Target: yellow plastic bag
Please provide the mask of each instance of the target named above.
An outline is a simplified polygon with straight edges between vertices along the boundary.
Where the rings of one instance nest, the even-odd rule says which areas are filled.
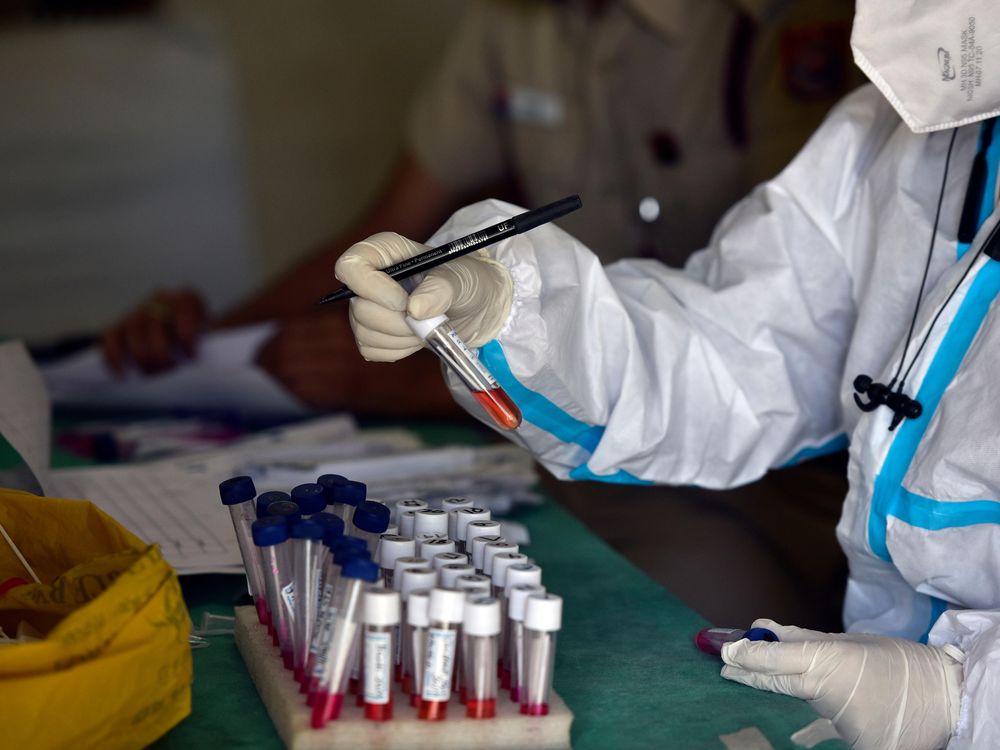
[[[145,544],[89,502],[42,498],[23,492],[0,489],[0,521],[42,582],[18,586],[0,596],[0,627],[11,637],[22,624],[41,632],[43,639],[0,646],[0,746],[14,748],[138,748],[149,744],[190,713],[192,669],[189,643],[190,621],[175,572],[163,559],[157,546]],[[27,571],[5,542],[0,538],[0,583],[14,577],[29,578]]]

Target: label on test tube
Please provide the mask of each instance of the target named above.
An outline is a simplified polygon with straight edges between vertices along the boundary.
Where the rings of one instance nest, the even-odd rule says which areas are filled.
[[[427,635],[427,651],[423,685],[421,698],[426,701],[448,701],[451,695],[451,678],[453,673],[457,631],[446,629],[430,628]]]
[[[281,589],[281,595],[287,607],[287,615],[290,622],[294,621],[295,617],[295,611],[294,607],[295,599],[295,594],[294,590],[295,582],[293,581]]]
[[[483,377],[489,382],[492,387],[497,387],[498,383],[493,377],[491,373],[481,364],[477,355],[471,351],[458,335],[454,328],[449,328],[447,335],[468,357],[470,362]]]
[[[392,669],[394,662],[393,655],[390,651],[390,633],[378,632],[366,632],[365,637],[364,652],[365,670],[364,699],[367,704],[388,704],[390,700],[390,689]]]

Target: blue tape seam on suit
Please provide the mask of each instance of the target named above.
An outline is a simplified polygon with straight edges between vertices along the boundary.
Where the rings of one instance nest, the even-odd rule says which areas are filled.
[[[494,339],[480,348],[479,358],[521,410],[524,419],[564,442],[580,446],[589,453],[593,453],[604,434],[605,427],[590,425],[572,416],[541,394],[526,388],[512,373],[500,343]],[[577,480],[594,480],[612,483],[635,484],[652,484],[622,470],[610,475],[602,476],[593,474],[585,462],[570,471],[570,478]]]

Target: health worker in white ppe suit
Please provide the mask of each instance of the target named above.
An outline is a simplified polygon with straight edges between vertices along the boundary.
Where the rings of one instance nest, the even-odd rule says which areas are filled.
[[[730,486],[750,481],[803,453],[850,439],[849,491],[837,532],[850,564],[844,634],[825,634],[757,620],[780,635],[780,643],[742,641],[725,646],[723,676],[750,686],[805,698],[856,748],[1000,748],[1000,397],[1000,237],[996,207],[1000,138],[1000,4],[986,0],[861,0],[851,38],[857,61],[874,83],[846,97],[785,171],[730,210],[709,245],[678,271],[646,260],[626,260],[603,269],[594,255],[556,227],[546,226],[430,272],[411,293],[376,270],[423,250],[423,246],[389,233],[355,244],[337,263],[336,275],[360,296],[352,302],[352,323],[361,352],[369,360],[396,361],[421,347],[404,322],[405,311],[420,320],[444,312],[519,406],[526,420],[513,436],[560,478]],[[436,245],[512,215],[515,207],[489,200],[458,212],[429,243]],[[472,412],[476,408],[461,385],[453,392]]]

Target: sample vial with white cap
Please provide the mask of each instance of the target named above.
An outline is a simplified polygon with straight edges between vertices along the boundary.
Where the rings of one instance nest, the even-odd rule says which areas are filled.
[[[492,543],[505,541],[503,537],[498,535],[488,535],[486,536],[477,536],[470,539],[471,544],[469,548],[471,557],[472,564],[476,567],[477,572],[482,572],[485,558],[485,550],[486,546]]]
[[[410,596],[414,590],[429,590],[437,586],[437,574],[425,564],[421,568],[408,568],[398,571],[403,616],[405,620],[408,611]],[[405,665],[411,660],[408,652],[409,644],[403,639],[397,656],[397,660],[400,666],[400,673],[405,692],[410,692],[411,686],[408,677],[413,674],[405,672]],[[415,689],[419,692],[419,686]]]
[[[416,545],[413,539],[397,535],[382,534],[378,546],[378,562],[382,572],[382,582],[388,588],[394,588],[394,574],[396,561],[401,558],[411,558],[415,556]]]
[[[563,601],[561,597],[548,593],[531,595],[527,598],[524,621],[524,672],[523,687],[520,692],[520,713],[534,716],[546,716],[549,711],[548,701],[552,686],[557,633],[561,627]]]
[[[419,568],[426,568],[430,565],[429,561],[419,557],[413,556],[411,557],[400,557],[395,560],[393,580],[393,586],[397,591],[401,589],[402,577],[404,571],[408,569]]]
[[[462,553],[454,552],[442,552],[434,555],[431,560],[433,569],[440,573],[441,568],[447,565],[465,565],[468,561],[468,556]]]
[[[455,542],[443,536],[421,539],[419,545],[418,554],[426,559],[432,560],[438,554],[456,552],[456,547]]]
[[[442,720],[446,718],[447,706],[452,690],[452,677],[454,669],[458,633],[463,619],[465,592],[455,589],[434,588],[431,592],[428,612],[430,623],[427,634],[427,644],[419,716],[423,720]]]
[[[474,503],[471,499],[460,497],[451,497],[445,498],[441,501],[441,509],[447,513],[463,508],[474,507]]]
[[[499,598],[503,597],[506,586],[506,575],[508,568],[516,564],[526,564],[530,562],[528,556],[522,553],[516,552],[511,553],[505,552],[494,556],[492,562],[492,595]]]
[[[512,587],[519,584],[533,584],[540,585],[542,577],[542,568],[536,564],[530,563],[518,563],[508,567],[505,582],[505,595],[509,597],[509,593]]]
[[[506,624],[506,634],[505,643],[502,649],[500,676],[502,687],[510,690],[510,697],[513,702],[519,703],[524,671],[524,633],[523,624],[527,599],[534,594],[544,594],[546,590],[544,586],[533,584],[517,584],[511,588],[507,600],[508,620]]]
[[[426,508],[415,512],[413,534],[415,538],[421,534],[434,534],[442,537],[446,537],[448,532],[448,517],[446,512],[442,510]]]
[[[447,588],[455,588],[457,579],[462,576],[475,574],[475,567],[467,562],[465,563],[450,563],[442,566],[439,570],[439,577],[441,586]]]
[[[490,579],[482,575],[474,574],[460,575],[455,580],[455,587],[467,594],[474,594],[477,596],[489,596],[490,592]]]
[[[417,498],[408,498],[398,500],[394,505],[395,519],[397,523],[401,514],[407,511],[415,511],[422,510],[429,507],[428,503],[425,500]]]
[[[491,597],[476,597],[466,600],[463,617],[462,644],[462,681],[461,700],[466,706],[466,716],[477,719],[492,718],[496,713],[498,642],[500,630],[500,609],[498,600]]]
[[[487,509],[476,507],[458,509],[449,514],[449,535],[457,544],[459,552],[469,552],[465,547],[468,524],[477,521],[491,521],[491,511]]]
[[[392,689],[395,648],[394,642],[400,620],[400,597],[398,591],[382,588],[371,588],[364,593],[364,688],[363,692],[365,718],[374,721],[391,720],[393,711]]]
[[[504,553],[519,553],[519,545],[514,543],[501,540],[502,541],[490,542],[485,545],[483,551],[483,562],[482,571],[485,576],[492,577],[494,560],[497,555]]]
[[[403,691],[410,694],[410,705],[416,708],[420,707],[424,664],[426,656],[426,645],[430,591],[429,589],[411,591],[406,612],[406,626],[403,652],[407,655],[403,667],[403,676],[402,687]]]
[[[440,315],[424,320],[417,320],[407,316],[406,321],[408,325],[464,384],[498,427],[504,430],[514,430],[521,424],[522,416],[519,409],[476,356],[458,336],[446,316]]]
[[[397,520],[398,534],[404,536],[412,538],[414,534],[415,518],[416,511],[412,510],[403,510],[397,514]]]

